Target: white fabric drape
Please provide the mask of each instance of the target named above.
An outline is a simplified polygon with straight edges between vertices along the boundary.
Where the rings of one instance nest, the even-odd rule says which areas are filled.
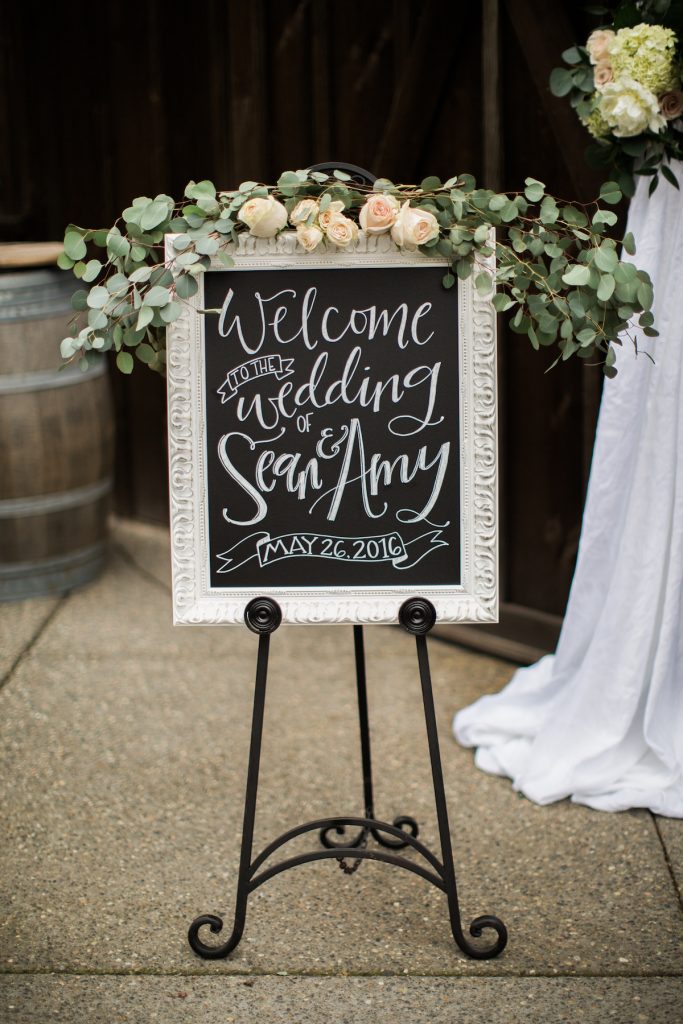
[[[654,364],[625,339],[617,357],[618,376],[605,384],[575,575],[557,652],[528,668],[519,669],[501,693],[484,697],[455,716],[454,733],[460,744],[477,747],[476,765],[486,771],[511,777],[515,788],[540,805],[564,798],[606,811],[644,806],[664,816],[683,817],[683,417],[681,410],[683,362],[683,195],[662,179],[651,199],[647,195],[649,179],[640,179],[627,219],[638,249],[633,261],[651,274],[655,292],[654,310],[659,339],[638,338],[638,346],[652,352]],[[683,163],[672,166],[683,188]]]

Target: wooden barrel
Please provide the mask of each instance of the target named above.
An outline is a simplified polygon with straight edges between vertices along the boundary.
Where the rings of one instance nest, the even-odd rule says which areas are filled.
[[[109,501],[112,484],[113,450],[113,416],[105,358],[84,373],[75,365],[60,371],[59,343],[68,331],[75,280],[59,270],[42,269],[0,274],[0,600],[12,600],[67,591],[94,578],[101,569],[105,555]]]

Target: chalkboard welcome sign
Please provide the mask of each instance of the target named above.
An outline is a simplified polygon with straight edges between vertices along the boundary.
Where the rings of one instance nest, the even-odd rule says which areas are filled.
[[[438,621],[493,621],[497,616],[495,314],[489,298],[478,294],[469,280],[449,290],[442,288],[443,260],[396,248],[387,236],[360,237],[351,249],[303,252],[290,232],[273,239],[239,238],[230,270],[217,261],[202,277],[199,291],[168,331],[169,430],[174,612],[175,622],[243,622],[245,605],[256,596],[274,597],[288,622],[396,622],[400,606],[408,597],[426,597],[435,605]]]

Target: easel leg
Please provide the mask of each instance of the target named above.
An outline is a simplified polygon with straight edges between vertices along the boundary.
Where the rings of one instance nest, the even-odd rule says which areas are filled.
[[[361,625],[354,625],[353,629],[359,717],[365,818],[374,818],[374,805],[369,722],[367,695],[363,629]]]
[[[198,936],[200,928],[207,924],[215,935],[223,929],[223,920],[215,915],[201,915],[192,922],[188,934],[188,940],[193,950],[206,959],[226,958],[239,943],[244,929],[249,888],[253,840],[265,703],[270,635],[281,623],[281,613],[279,607],[269,599],[257,599],[249,604],[244,616],[251,631],[260,633],[259,641],[245,803],[233,931],[228,940],[220,946],[207,946]]]
[[[480,937],[484,928],[492,928],[497,934],[497,939],[493,946],[481,948],[469,942],[463,934],[460,917],[448,814],[443,777],[426,638],[436,619],[433,606],[420,598],[405,603],[401,610],[401,621],[407,630],[415,635],[419,670],[422,692],[442,855],[443,875],[448,902],[451,930],[457,944],[463,952],[476,959],[488,959],[497,956],[507,945],[507,929],[500,919],[491,915],[480,916],[471,923],[469,930],[471,935],[476,938]]]
[[[360,734],[363,787],[363,797],[366,819],[374,819],[374,803],[369,715],[367,693],[363,627],[355,624],[353,630]],[[320,833],[320,841],[327,849],[336,847],[356,848],[365,846],[368,834],[371,834],[379,845],[392,849],[403,849],[409,844],[398,838],[393,838],[372,828],[363,828],[351,842],[345,838],[338,841],[331,838],[332,832],[345,837],[346,827],[333,828],[322,829]],[[393,819],[393,825],[415,838],[419,835],[419,824],[410,816],[402,815]]]

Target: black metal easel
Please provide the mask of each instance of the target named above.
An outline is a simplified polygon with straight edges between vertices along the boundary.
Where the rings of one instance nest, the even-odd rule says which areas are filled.
[[[309,822],[288,830],[268,845],[252,861],[252,852],[270,638],[281,622],[282,614],[276,602],[266,597],[252,600],[244,611],[247,627],[259,634],[259,643],[242,840],[233,931],[227,941],[218,946],[207,945],[198,935],[205,924],[216,934],[223,930],[223,920],[215,915],[201,915],[192,922],[187,936],[192,949],[206,959],[225,958],[236,948],[243,934],[249,895],[262,884],[288,868],[323,859],[336,858],[347,873],[355,871],[362,859],[382,861],[407,869],[427,880],[446,894],[453,937],[462,952],[478,960],[496,957],[507,945],[507,929],[499,918],[489,915],[477,917],[468,928],[471,936],[478,938],[486,928],[494,929],[497,937],[492,945],[482,947],[469,941],[463,933],[461,924],[428,656],[426,636],[436,621],[434,606],[420,597],[407,600],[400,609],[399,621],[415,638],[431,764],[441,849],[441,861],[417,839],[418,826],[414,819],[404,816],[396,818],[392,825],[374,817],[371,756],[362,625],[353,626],[354,632],[365,811],[365,817],[332,817]],[[289,858],[267,867],[262,867],[271,855],[293,838],[317,830],[323,848]],[[371,836],[379,845],[395,851],[407,847],[422,855],[429,867],[392,852],[368,848],[367,843]],[[333,841],[329,833],[344,835],[347,827],[359,828],[354,840]]]
[[[477,917],[469,927],[470,935],[479,939],[484,929],[494,929],[497,939],[489,946],[474,945],[464,936],[461,924],[428,656],[426,636],[436,622],[435,608],[426,599],[414,598],[406,601],[400,609],[399,620],[407,631],[415,635],[441,847],[441,861],[418,840],[418,823],[409,816],[398,816],[391,825],[375,818],[363,634],[362,626],[354,625],[354,639],[363,779],[364,817],[332,817],[306,823],[289,830],[273,841],[252,861],[252,852],[270,638],[281,622],[282,614],[276,602],[264,596],[251,601],[245,612],[245,621],[250,630],[259,634],[259,643],[242,840],[233,931],[227,941],[218,946],[209,946],[199,938],[199,931],[206,924],[215,935],[224,929],[222,919],[214,915],[201,915],[192,922],[188,935],[190,945],[197,954],[208,959],[225,958],[236,948],[243,934],[249,894],[269,879],[289,868],[317,860],[336,858],[346,873],[353,873],[364,859],[381,861],[402,867],[420,876],[446,893],[453,936],[462,952],[476,959],[490,959],[501,953],[507,944],[507,929],[499,918],[489,915]],[[322,849],[292,857],[260,870],[271,855],[291,839],[318,830]],[[310,169],[332,174],[336,169],[347,173],[354,182],[371,185],[377,178],[368,171],[353,164],[335,162],[316,165]],[[367,847],[370,837],[380,846],[392,851],[409,848],[422,855],[429,867],[393,853]],[[359,829],[354,839],[333,840],[331,833],[344,837],[348,827]]]

